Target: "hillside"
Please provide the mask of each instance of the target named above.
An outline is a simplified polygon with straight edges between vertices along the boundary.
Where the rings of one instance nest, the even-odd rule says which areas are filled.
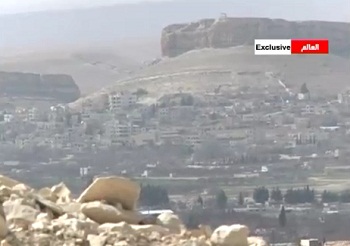
[[[0,67],[2,71],[14,72],[41,73],[59,73],[68,74],[72,76],[83,93],[91,93],[105,86],[110,85],[116,81],[142,68],[146,62],[159,56],[159,41],[154,39],[145,39],[134,40],[122,40],[112,44],[107,43],[103,45],[94,44],[77,46],[73,45],[54,47],[50,49],[41,49],[37,48],[26,52],[24,50],[10,51],[0,54]]]
[[[350,78],[348,71],[350,67],[350,60],[333,55],[315,56],[254,56],[252,46],[241,46],[232,48],[220,49],[214,49],[210,48],[206,49],[191,51],[174,58],[165,58],[159,63],[144,69],[134,76],[116,82],[115,85],[106,89],[108,91],[143,88],[147,89],[150,93],[150,96],[158,97],[166,93],[172,93],[180,90],[184,91],[201,92],[212,92],[221,84],[228,84],[233,88],[245,85],[252,86],[277,84],[279,79],[283,80],[286,85],[293,91],[298,92],[302,83],[307,83],[310,90],[317,93],[322,94],[332,95],[345,89],[348,85]],[[277,79],[272,79],[266,76],[266,72],[272,72],[278,75]],[[86,98],[98,99],[101,95],[101,92],[97,92]],[[86,99],[82,99],[71,105],[75,106]]]
[[[197,22],[182,24],[175,24],[165,27],[162,32],[162,55],[173,57],[191,50],[206,48],[222,48],[233,47],[239,45],[254,45],[254,39],[282,39],[325,38],[329,40],[330,44],[330,53],[345,57],[350,57],[350,23],[315,21],[292,22],[279,19],[255,18],[233,18],[223,17],[219,19],[204,19]]]
[[[317,2],[318,8],[311,12],[307,9],[313,9],[314,1],[293,0],[283,4],[278,0],[252,1],[200,0],[174,0],[168,1],[143,2],[86,8],[80,5],[78,9],[57,10],[5,15],[0,10],[0,70],[12,72],[68,74],[72,76],[83,94],[88,94],[128,77],[137,76],[144,64],[160,56],[161,48],[159,44],[162,29],[170,23],[181,23],[204,18],[216,18],[223,12],[230,16],[241,17],[258,17],[285,18],[291,20],[312,20],[349,21],[350,2],[346,0],[340,0]],[[92,3],[88,6],[107,4],[106,2]],[[290,11],[290,9],[298,9],[298,11]],[[265,5],[271,6],[266,9]],[[299,6],[305,7],[301,10]]]

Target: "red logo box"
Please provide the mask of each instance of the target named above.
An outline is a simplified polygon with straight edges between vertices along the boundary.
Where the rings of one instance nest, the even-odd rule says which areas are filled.
[[[292,39],[291,42],[291,54],[328,54],[329,52],[329,41],[325,39]]]

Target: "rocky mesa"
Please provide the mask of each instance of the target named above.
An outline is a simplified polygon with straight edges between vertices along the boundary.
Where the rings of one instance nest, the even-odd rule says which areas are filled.
[[[187,230],[176,214],[169,212],[163,213],[153,220],[146,220],[135,208],[140,192],[140,186],[129,179],[114,176],[108,177],[100,177],[94,180],[78,198],[74,199],[69,189],[63,183],[50,187],[46,187],[39,190],[35,190],[24,184],[5,176],[0,175],[0,246],[24,246],[28,245],[45,246],[106,246],[150,246],[154,245],[193,246],[260,246],[267,245],[263,239],[258,237],[249,237],[250,232],[246,226],[237,224],[233,225],[221,226],[212,231],[209,226],[202,226],[194,230]]]
[[[293,38],[308,39],[328,39],[330,43],[330,53],[345,57],[350,57],[350,23],[331,22],[319,21],[307,21],[295,22],[279,19],[257,18],[230,18],[223,16],[218,19],[204,19],[197,22],[182,24],[173,24],[168,26],[163,29],[161,37],[161,50],[163,56],[174,57],[191,50],[206,48],[225,48],[243,45],[252,45],[255,39],[289,39]]]
[[[37,100],[55,100],[64,103],[68,103],[77,100],[81,94],[79,88],[76,84],[74,80],[71,76],[63,74],[43,74],[45,75],[31,73],[9,72],[0,72],[0,95],[2,96],[16,98],[31,98]]]

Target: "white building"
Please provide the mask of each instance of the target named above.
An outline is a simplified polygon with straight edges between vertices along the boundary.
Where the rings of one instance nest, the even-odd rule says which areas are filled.
[[[51,141],[51,148],[55,149],[58,148],[63,148],[65,142],[67,142],[67,135],[61,134],[55,134],[52,140]]]
[[[37,122],[36,125],[37,126],[37,130],[41,131],[40,130],[44,131],[57,129],[56,128],[56,122]]]
[[[131,133],[130,130],[130,126],[126,125],[120,124],[117,122],[107,122],[105,125],[106,134],[109,138],[113,140],[117,140],[124,141],[129,139]]]
[[[118,111],[125,108],[128,108],[135,105],[137,101],[137,97],[135,94],[128,92],[120,92],[122,93],[110,94],[108,97],[108,104],[109,110],[113,112]]]
[[[15,117],[11,114],[4,114],[4,122],[11,122],[14,118]]]
[[[84,101],[82,105],[81,116],[81,120],[83,121],[87,121],[91,119],[91,115],[92,115],[94,110],[93,109],[93,104],[92,100],[88,99],[89,100]]]
[[[25,135],[21,136],[18,136],[15,141],[15,145],[19,148],[21,149],[25,148],[29,148],[32,147],[32,142],[30,137]]]
[[[301,108],[301,114],[304,115],[314,114],[316,113],[315,106],[311,105],[306,105],[305,107]]]
[[[27,117],[29,121],[37,121],[39,118],[39,110],[36,108],[32,108],[28,110],[28,114]]]
[[[201,137],[197,134],[192,134],[194,135],[189,135],[185,137],[185,144],[190,146],[195,147],[199,146],[202,142],[202,141]]]
[[[170,112],[169,108],[165,107],[167,108],[159,108],[159,109],[158,113],[159,117],[169,117]]]
[[[160,139],[163,143],[167,142],[175,144],[177,143],[181,143],[181,137],[178,130],[174,129],[175,130],[164,129],[160,131]]]

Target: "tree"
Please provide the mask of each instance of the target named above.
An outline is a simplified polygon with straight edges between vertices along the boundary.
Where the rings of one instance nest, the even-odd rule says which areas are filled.
[[[213,120],[217,120],[219,116],[218,115],[217,113],[213,112],[209,114],[209,119],[215,121]]]
[[[204,203],[202,197],[199,195],[197,199],[197,202],[202,208]]]
[[[77,117],[77,122],[79,125],[82,121],[82,117],[80,113],[79,113]]]
[[[308,185],[303,189],[299,189],[295,190],[291,189],[287,190],[287,191],[285,195],[285,202],[289,204],[308,203],[313,203],[315,200],[315,191],[312,189],[311,191]]]
[[[85,130],[85,134],[88,135],[93,135],[95,131],[95,127],[91,124],[89,122],[86,126]]]
[[[300,202],[303,203],[313,203],[315,199],[315,192],[314,190],[310,190],[309,186],[307,185],[304,190],[302,196],[303,196]]]
[[[180,104],[183,106],[192,106],[194,103],[194,99],[192,95],[190,94],[185,94],[181,96],[181,100]]]
[[[188,217],[186,225],[189,229],[193,229],[198,228],[199,222],[198,214],[195,213],[191,211],[188,216]]]
[[[244,196],[242,192],[239,193],[238,204],[241,206],[245,205],[244,204]]]
[[[338,194],[334,192],[330,192],[326,190],[324,190],[321,197],[321,201],[324,203],[338,202],[340,198]]]
[[[71,122],[72,116],[72,115],[68,110],[65,114],[65,120],[64,118],[65,124],[66,126],[71,127],[72,125],[72,120]]]
[[[300,90],[300,93],[304,94],[308,94],[309,92],[309,90],[306,84],[307,83],[303,83]]]
[[[274,189],[271,192],[271,199],[276,202],[281,202],[283,199],[283,195],[280,189],[278,187]]]
[[[259,187],[259,188],[254,189],[253,198],[256,203],[266,204],[264,203],[269,200],[269,190],[267,188],[263,187]]]
[[[337,126],[338,124],[338,120],[336,115],[332,114],[327,114],[329,115],[325,115],[323,120],[321,124],[321,125],[326,127]]]
[[[167,190],[159,186],[146,185],[141,187],[141,191],[139,200],[141,205],[146,206],[164,206],[169,204],[169,199]]]
[[[194,155],[194,159],[197,160],[201,161],[214,160],[221,159],[229,154],[229,148],[221,143],[217,140],[213,139],[208,139],[210,140],[205,141],[195,150]]]
[[[347,191],[343,191],[340,195],[340,202],[345,203],[350,203],[350,190],[345,190]]]
[[[137,97],[140,97],[148,94],[148,91],[142,88],[138,88],[136,92]]]
[[[216,198],[216,203],[217,207],[221,209],[225,209],[226,208],[228,199],[224,191],[222,190],[221,190],[217,193]]]
[[[278,216],[279,221],[279,225],[282,227],[285,227],[287,221],[286,216],[286,214],[284,206],[283,205],[280,211],[279,218]]]

